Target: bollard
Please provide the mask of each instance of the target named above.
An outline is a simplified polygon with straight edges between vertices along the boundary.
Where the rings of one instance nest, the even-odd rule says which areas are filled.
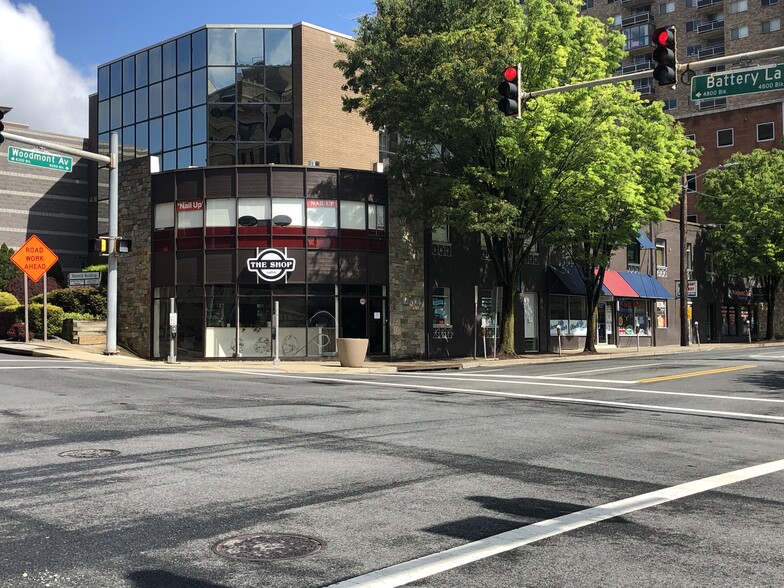
[[[635,326],[635,330],[637,342],[637,350],[639,353],[640,349],[640,328],[639,324]]]
[[[750,345],[752,343],[751,326],[751,322],[748,318],[745,322],[748,334],[748,341]]]
[[[558,353],[560,357],[562,353],[561,334],[561,326],[557,324],[556,329],[556,334],[558,338]]]
[[[694,333],[697,345],[700,346],[700,337],[698,327],[699,324],[698,321],[694,321]]]

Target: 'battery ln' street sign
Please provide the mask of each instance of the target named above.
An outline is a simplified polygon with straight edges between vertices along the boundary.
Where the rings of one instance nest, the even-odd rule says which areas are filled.
[[[73,158],[68,156],[16,147],[8,146],[8,161],[11,162],[40,167],[67,172],[72,172]]]
[[[718,72],[708,75],[696,76],[691,79],[691,100],[697,100],[720,98],[728,96],[784,89],[784,63],[761,68]]]

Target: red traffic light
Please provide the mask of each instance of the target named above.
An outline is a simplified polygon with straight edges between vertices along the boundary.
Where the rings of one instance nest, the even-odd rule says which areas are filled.
[[[663,28],[656,31],[654,41],[656,45],[665,46],[669,44],[674,40],[674,36],[669,28]]]
[[[508,82],[517,82],[517,75],[518,77],[517,67],[510,66],[505,69],[503,75],[504,79]]]

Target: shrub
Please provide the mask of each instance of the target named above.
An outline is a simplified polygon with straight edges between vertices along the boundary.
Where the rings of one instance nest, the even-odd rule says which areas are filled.
[[[47,333],[53,335],[61,334],[65,313],[61,307],[51,304],[47,304]],[[30,303],[28,311],[29,327],[32,332],[39,333],[43,333],[43,305],[39,303]],[[17,321],[21,323],[24,318],[24,306],[20,306],[15,312]]]
[[[0,292],[0,309],[5,309],[14,306],[19,305],[19,301],[13,294],[6,292]]]
[[[67,313],[74,313],[94,315],[96,317],[105,317],[107,310],[107,302],[105,294],[98,289],[93,287],[78,287],[58,290],[48,296],[47,302],[59,306]],[[33,297],[32,302],[43,303],[43,294]]]
[[[16,306],[7,307],[7,308],[0,310],[0,332],[4,335],[6,334],[13,324],[17,322],[17,318],[16,311],[21,306],[17,304]]]
[[[6,287],[5,291],[12,294],[20,301],[24,300],[24,280],[27,277],[23,276],[17,276],[11,279]],[[43,279],[38,282],[28,282],[28,296],[31,297],[43,293]],[[60,285],[53,277],[47,277],[47,291],[51,292],[62,289]]]
[[[25,341],[25,324],[22,322],[16,322],[8,329],[7,334],[8,338],[15,341]],[[33,332],[28,331],[28,339],[32,340],[34,336]]]

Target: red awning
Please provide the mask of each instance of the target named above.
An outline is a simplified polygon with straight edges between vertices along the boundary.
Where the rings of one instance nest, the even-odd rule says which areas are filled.
[[[630,298],[639,298],[638,294],[623,278],[617,271],[610,270],[606,270],[604,277],[604,285],[615,297]]]

